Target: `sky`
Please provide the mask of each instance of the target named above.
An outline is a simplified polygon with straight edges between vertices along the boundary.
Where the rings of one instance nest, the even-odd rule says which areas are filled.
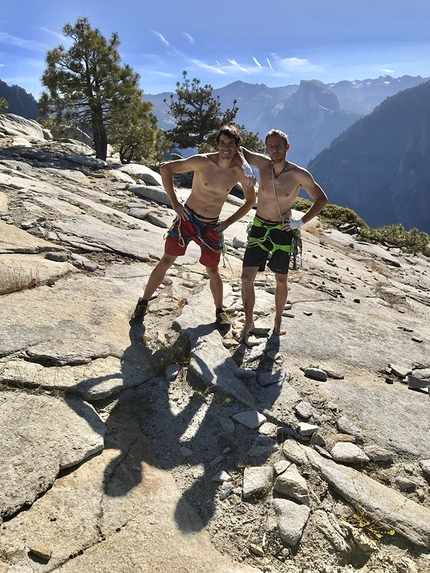
[[[396,78],[404,75],[430,77],[430,0],[249,0],[111,0],[0,0],[0,79],[10,85],[19,85],[38,99],[43,88],[40,79],[44,70],[47,51],[59,46],[70,47],[72,41],[61,33],[65,24],[74,25],[79,17],[87,17],[92,28],[96,28],[108,39],[116,31],[120,42],[119,51],[123,64],[127,64],[140,75],[139,87],[147,94],[174,92],[177,82],[182,82],[182,72],[186,70],[190,79],[196,78],[214,88],[221,88],[237,80],[274,87],[297,84],[302,80],[315,79],[327,83],[349,80],[375,78],[388,74]]]

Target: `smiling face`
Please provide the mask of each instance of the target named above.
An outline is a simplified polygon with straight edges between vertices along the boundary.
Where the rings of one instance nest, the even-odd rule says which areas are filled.
[[[217,144],[217,148],[221,157],[227,159],[232,159],[237,150],[238,146],[234,138],[229,137],[223,134],[222,134],[219,139]]]
[[[266,151],[273,163],[280,163],[284,161],[289,147],[285,139],[278,135],[271,135],[267,137],[266,144]]]

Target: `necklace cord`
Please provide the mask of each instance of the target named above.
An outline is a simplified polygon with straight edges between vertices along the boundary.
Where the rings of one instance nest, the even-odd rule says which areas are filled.
[[[279,205],[276,183],[276,180],[278,176],[284,171],[287,166],[287,164],[277,176],[275,173],[275,171],[272,162],[272,182],[273,190],[275,198],[276,205],[278,210],[279,220],[282,226],[284,223],[284,218],[281,212]]]

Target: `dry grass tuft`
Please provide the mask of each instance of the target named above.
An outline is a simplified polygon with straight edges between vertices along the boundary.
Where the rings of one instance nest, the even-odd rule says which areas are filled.
[[[390,279],[392,275],[388,269],[376,261],[372,259],[369,265],[372,271],[375,271],[384,276]]]
[[[8,294],[29,289],[34,288],[40,284],[40,280],[38,272],[33,269],[29,270],[21,266],[13,265],[1,273],[0,280],[0,295]]]

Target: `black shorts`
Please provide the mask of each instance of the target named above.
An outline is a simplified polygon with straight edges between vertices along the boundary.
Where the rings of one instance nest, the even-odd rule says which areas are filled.
[[[291,253],[281,249],[285,246],[291,246],[293,237],[293,231],[283,231],[278,228],[272,228],[263,224],[262,226],[251,225],[248,235],[248,243],[252,246],[247,246],[243,260],[243,267],[258,267],[258,271],[264,271],[268,259],[267,265],[274,273],[287,274],[289,269]],[[260,239],[266,236],[265,240],[261,243],[252,243],[252,238]]]

